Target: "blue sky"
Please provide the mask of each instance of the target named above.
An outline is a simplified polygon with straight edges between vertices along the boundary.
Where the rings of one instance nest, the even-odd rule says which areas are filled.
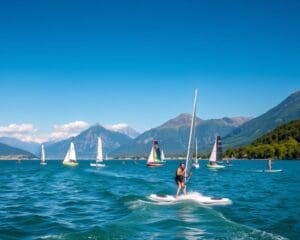
[[[290,94],[300,88],[300,1],[124,1],[45,1],[12,1],[0,2],[0,127],[13,123],[30,123],[40,131],[52,131],[53,125],[68,123],[77,120],[93,123],[98,122],[105,125],[122,122],[126,123],[140,130],[147,129],[158,125],[182,112],[191,112],[194,87],[199,88],[199,100],[198,115],[204,119],[228,116],[257,116],[277,104]]]

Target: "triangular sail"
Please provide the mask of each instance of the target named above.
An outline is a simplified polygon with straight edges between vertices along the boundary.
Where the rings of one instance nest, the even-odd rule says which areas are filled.
[[[189,175],[190,175],[192,166],[192,152],[191,147],[193,146],[195,133],[195,126],[196,114],[197,102],[197,98],[198,92],[196,88],[195,92],[194,103],[192,120],[190,130],[188,147],[187,151],[185,171],[185,181]]]
[[[41,162],[43,162],[44,164],[45,160],[45,153],[44,146],[42,143],[41,148]]]
[[[148,163],[158,162],[162,162],[161,153],[159,146],[158,141],[153,141],[153,143],[150,154],[148,158]]]
[[[98,137],[97,152],[96,162],[103,162],[103,148],[102,141],[101,137]]]
[[[210,157],[209,161],[212,162],[216,162],[217,157],[215,156],[217,155],[216,152],[217,147],[216,144],[217,146],[217,141],[215,140],[214,144]]]
[[[222,152],[222,144],[220,136],[217,136],[211,153],[209,161],[212,162],[221,162],[223,161]]]
[[[152,146],[151,151],[148,157],[148,161],[147,162],[149,163],[154,162],[154,150]]]
[[[63,162],[67,162],[76,161],[76,154],[74,144],[75,143],[71,142],[70,147],[65,157]]]
[[[161,160],[164,161],[165,161],[166,158],[165,157],[164,151],[162,149],[161,154]]]
[[[219,136],[217,136],[217,142],[216,140],[217,144],[216,149],[217,153],[216,156],[216,160],[217,162],[221,162],[223,161],[223,157],[222,144],[221,137]]]

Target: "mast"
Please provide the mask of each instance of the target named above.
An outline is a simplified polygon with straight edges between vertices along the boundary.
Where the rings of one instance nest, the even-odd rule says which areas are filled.
[[[185,181],[190,173],[191,165],[191,147],[193,143],[193,140],[195,128],[195,121],[196,115],[197,99],[198,91],[196,88],[195,92],[194,101],[193,113],[191,125],[189,137],[188,149],[186,159],[186,163],[185,170],[186,168],[185,175]]]
[[[197,137],[195,140],[196,142],[195,146],[196,150],[195,163],[198,163],[198,146]]]

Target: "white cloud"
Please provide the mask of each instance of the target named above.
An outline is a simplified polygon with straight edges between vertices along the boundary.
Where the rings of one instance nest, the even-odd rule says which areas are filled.
[[[13,124],[15,123],[4,126],[0,126],[0,137],[7,137],[16,138],[26,142],[35,141],[34,136],[36,134],[38,130],[34,128],[32,124],[25,123],[21,124]]]
[[[90,125],[89,123],[82,121],[75,121],[66,124],[58,125],[54,125],[53,127],[54,131],[50,134],[50,140],[58,140],[67,138],[78,135],[81,131],[89,127]]]
[[[53,131],[47,134],[41,132],[34,128],[32,124],[25,123],[21,124],[10,124],[6,126],[0,126],[0,137],[9,137],[16,138],[23,141],[30,142],[36,142],[40,143],[50,141],[56,141],[68,138],[74,136],[78,135],[81,131],[89,127],[90,125],[89,123],[82,121],[75,121],[65,124],[57,125],[59,124],[53,125]]]
[[[37,132],[37,129],[34,128],[32,124],[28,124],[24,123],[25,124],[10,124],[7,126],[0,126],[0,135],[11,134],[25,134]]]

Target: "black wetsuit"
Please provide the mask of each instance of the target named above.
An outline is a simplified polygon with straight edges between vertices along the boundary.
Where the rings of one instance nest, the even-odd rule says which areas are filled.
[[[180,183],[184,182],[184,176],[182,175],[177,175],[177,171],[176,169],[176,174],[175,179],[176,183],[180,182]]]

